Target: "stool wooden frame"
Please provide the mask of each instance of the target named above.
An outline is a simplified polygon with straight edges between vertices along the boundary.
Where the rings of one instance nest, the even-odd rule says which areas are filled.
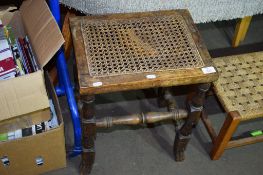
[[[184,152],[189,141],[192,130],[199,120],[203,106],[205,94],[208,90],[211,82],[215,81],[219,77],[216,71],[206,74],[202,71],[201,67],[196,67],[185,69],[176,69],[164,71],[158,71],[144,72],[97,77],[91,76],[87,59],[89,59],[85,51],[84,40],[81,31],[81,20],[92,20],[96,19],[97,21],[106,20],[138,19],[161,15],[180,15],[185,22],[189,30],[189,35],[193,40],[196,47],[204,64],[203,67],[209,67],[213,66],[210,56],[190,15],[187,10],[177,10],[175,11],[168,11],[126,14],[115,14],[100,16],[91,16],[71,18],[70,23],[77,66],[77,79],[80,96],[80,101],[82,121],[82,129],[83,149],[81,165],[81,174],[85,174],[90,173],[95,157],[95,150],[96,128],[103,127],[110,127],[114,125],[133,125],[159,122],[165,120],[172,120],[185,119],[183,126],[177,130],[174,145],[174,150],[175,158],[178,162],[184,160]],[[154,112],[143,114],[137,114],[122,116],[116,118],[112,117],[108,117],[100,120],[96,119],[94,113],[94,105],[95,95],[97,94],[128,90],[168,87],[186,85],[191,85],[195,84],[197,88],[192,97],[187,103],[187,110],[177,109],[176,104],[171,94],[171,90],[168,88],[160,93],[160,101],[164,102],[161,104],[167,104],[168,112]],[[154,78],[146,78],[149,74],[154,76]],[[93,86],[97,81],[100,85]],[[136,42],[139,40],[136,37]]]
[[[241,121],[253,120],[257,118],[263,117],[263,86],[262,82],[263,76],[263,52],[255,52],[246,54],[223,57],[213,59],[214,64],[218,68],[220,75],[218,81],[214,82],[213,90],[227,113],[227,115],[222,127],[218,135],[216,133],[212,126],[211,122],[205,112],[203,112],[201,118],[211,138],[213,145],[210,155],[212,160],[218,160],[225,150],[236,147],[238,147],[263,141],[263,135],[254,137],[253,136],[237,139],[231,139]]]

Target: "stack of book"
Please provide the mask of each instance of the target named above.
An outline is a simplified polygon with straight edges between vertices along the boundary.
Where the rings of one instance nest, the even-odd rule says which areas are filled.
[[[50,110],[51,116],[50,120],[34,125],[32,125],[32,127],[27,128],[23,128],[5,133],[0,133],[0,142],[5,141],[18,139],[24,137],[33,135],[42,133],[47,131],[58,127],[59,126],[58,121],[58,119],[55,110],[54,105],[51,99],[49,100],[50,106]]]
[[[8,26],[4,26],[0,20],[0,80],[4,80],[31,73],[36,71],[40,69],[37,63],[30,44],[29,39],[26,35],[24,38],[15,38],[12,31],[12,28]]]

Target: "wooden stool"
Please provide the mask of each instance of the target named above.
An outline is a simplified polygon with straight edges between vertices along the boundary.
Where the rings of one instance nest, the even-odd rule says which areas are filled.
[[[202,109],[205,93],[209,88],[211,82],[217,79],[218,75],[211,62],[210,57],[204,44],[201,39],[199,34],[188,11],[184,10],[178,10],[174,11],[168,11],[126,14],[116,14],[100,16],[91,16],[71,18],[70,20],[71,30],[76,58],[79,89],[82,104],[82,117],[83,149],[81,167],[81,174],[89,173],[95,158],[94,142],[96,137],[96,127],[110,127],[114,125],[135,125],[143,123],[152,123],[167,120],[174,120],[186,118],[185,122],[181,129],[177,131],[175,140],[174,149],[176,160],[181,161],[184,159],[184,152],[188,142],[194,125],[198,122]],[[197,84],[197,90],[192,99],[188,103],[188,111],[178,109],[174,100],[170,92],[166,90],[164,97],[165,101],[168,106],[168,112],[155,112],[143,114],[136,114],[124,116],[116,118],[109,117],[100,120],[96,120],[94,114],[94,95],[96,94],[128,90],[185,85]]]
[[[211,159],[215,160],[220,158],[226,148],[227,149],[232,148],[263,141],[263,135],[255,137],[249,137],[235,140],[231,139],[232,136],[240,122],[243,121],[252,120],[263,116],[263,52],[257,52],[253,53],[245,54],[242,55],[230,56],[213,59],[215,65],[220,73],[219,80],[213,83],[215,92],[217,96],[223,107],[227,113],[227,116],[218,136],[212,127],[211,123],[205,114],[201,116],[211,137],[214,145],[211,152]]]

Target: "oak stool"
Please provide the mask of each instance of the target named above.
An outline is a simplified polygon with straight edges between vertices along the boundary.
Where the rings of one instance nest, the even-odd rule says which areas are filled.
[[[182,127],[176,131],[176,136],[174,144],[174,152],[176,161],[182,161],[184,158],[184,152],[189,141],[193,126],[197,124],[201,114],[205,93],[210,88],[210,83],[214,81],[218,78],[218,74],[211,61],[210,56],[198,32],[188,11],[186,10],[173,10],[169,11],[164,11],[122,14],[113,14],[97,16],[74,17],[70,19],[70,23],[76,59],[77,75],[79,92],[82,105],[82,129],[83,149],[81,165],[81,174],[90,173],[95,157],[94,143],[96,138],[96,128],[101,127],[111,127],[114,125],[136,125],[146,123],[153,123],[165,120],[174,120],[185,119]],[[133,114],[116,118],[117,117],[109,117],[102,119],[96,119],[94,115],[94,103],[95,95],[97,94],[129,90],[186,85],[197,84],[196,92],[188,103],[188,110],[178,109],[170,91],[164,91],[164,99],[168,107],[168,112],[153,112],[142,114]]]

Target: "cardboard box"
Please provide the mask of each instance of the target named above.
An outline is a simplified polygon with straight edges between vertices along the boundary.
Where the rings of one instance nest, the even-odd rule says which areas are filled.
[[[33,51],[40,66],[41,70],[33,73],[7,80],[0,81],[0,122],[2,123],[1,132],[7,131],[8,129],[12,130],[15,128],[10,128],[10,123],[16,122],[21,126],[15,125],[16,126],[22,128],[48,120],[51,117],[45,114],[49,109],[49,104],[44,82],[43,73],[42,69],[55,54],[64,42],[63,37],[56,22],[51,13],[48,6],[44,0],[25,0],[22,4],[19,10],[12,13],[7,11],[1,19],[4,25],[9,24],[14,30],[14,35],[17,37],[23,37],[26,35],[29,37]]]
[[[10,119],[5,120],[0,122],[0,134],[5,133],[19,129],[23,128],[27,128],[32,125],[40,123],[49,119],[50,117],[50,109],[48,108],[46,109],[45,109],[37,111],[24,115]]]
[[[43,173],[52,170],[65,167],[66,165],[65,141],[64,138],[64,126],[58,100],[51,82],[47,79],[46,85],[48,92],[51,97],[53,101],[59,122],[59,127],[42,133],[10,141],[0,142],[0,175],[34,175]],[[10,165],[4,165],[4,161],[8,160]],[[39,163],[43,159],[43,164]]]
[[[14,33],[16,37],[23,37],[26,35],[29,37],[34,53],[41,68],[39,71],[12,79],[0,81],[0,133],[17,130],[16,129],[26,128],[50,119],[50,112],[47,92],[53,101],[59,122],[59,126],[54,129],[38,134],[10,141],[0,142],[0,175],[24,175],[22,174],[31,175],[40,174],[52,170],[64,167],[66,166],[66,158],[64,134],[64,126],[58,101],[53,87],[50,81],[44,78],[43,68],[62,45],[64,40],[60,31],[45,1],[43,0],[28,0],[24,1],[19,11],[13,12],[5,12],[1,19],[3,23],[11,26],[15,29]]]

